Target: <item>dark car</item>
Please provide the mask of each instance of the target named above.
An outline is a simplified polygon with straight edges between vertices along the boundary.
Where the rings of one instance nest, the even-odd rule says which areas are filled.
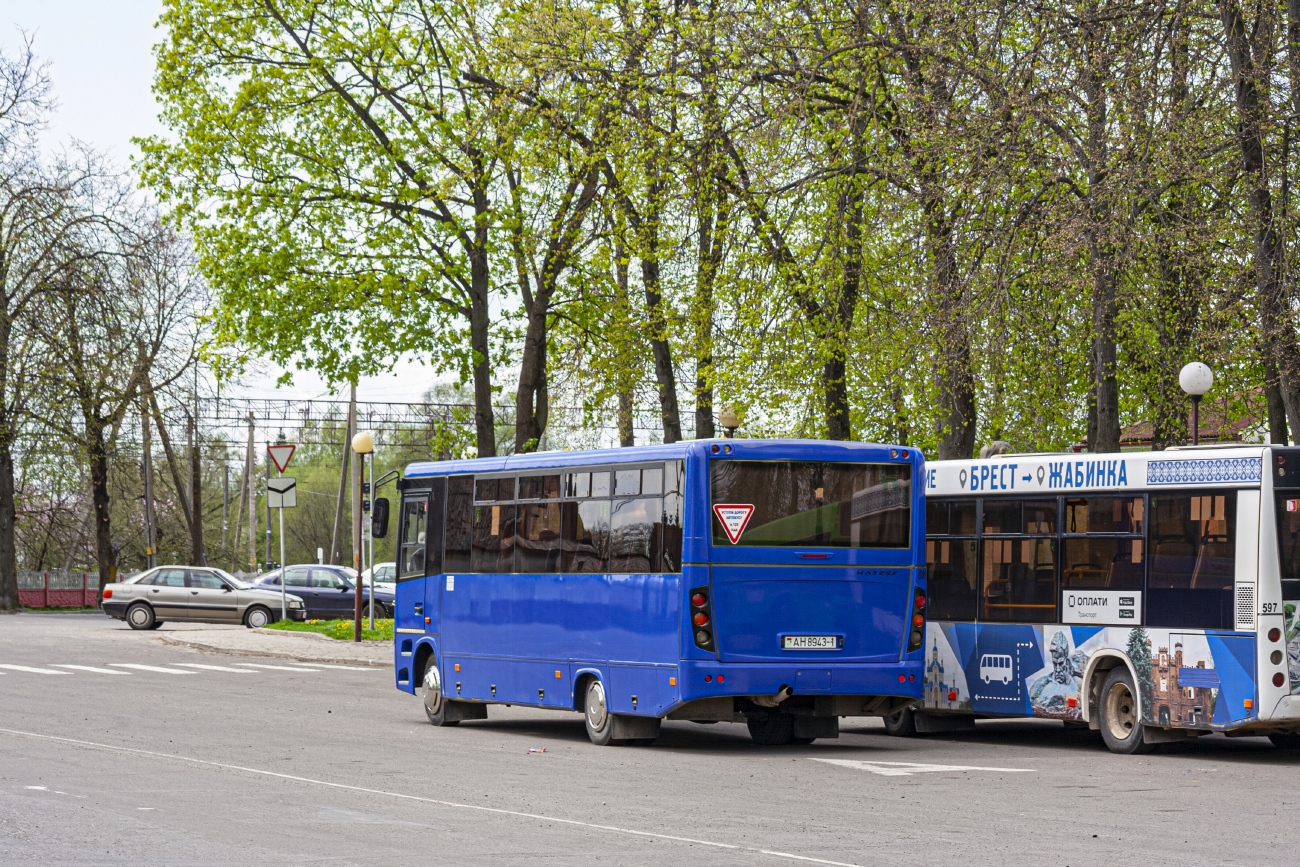
[[[255,587],[279,590],[282,571],[285,576],[285,587],[288,592],[302,599],[305,605],[308,619],[350,619],[354,612],[354,583],[350,571],[338,566],[309,564],[290,566],[272,571],[256,579]],[[395,605],[394,593],[377,590],[373,594],[375,618],[391,618]],[[371,590],[363,587],[362,613],[368,618]]]

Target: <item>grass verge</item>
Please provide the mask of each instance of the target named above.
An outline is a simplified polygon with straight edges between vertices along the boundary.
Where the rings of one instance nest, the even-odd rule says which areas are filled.
[[[350,620],[311,620],[304,622],[298,622],[283,620],[271,624],[264,628],[286,631],[305,632],[313,632],[340,640],[352,640],[354,636],[354,622]],[[362,618],[362,640],[394,640],[394,621],[390,619],[375,619],[375,629],[369,629],[369,618]]]

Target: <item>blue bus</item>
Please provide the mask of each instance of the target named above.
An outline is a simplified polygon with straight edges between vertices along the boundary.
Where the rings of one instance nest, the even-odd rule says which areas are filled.
[[[582,712],[593,743],[649,743],[658,736],[661,720],[746,722],[755,742],[772,745],[838,737],[840,717],[891,715],[921,697],[925,596],[923,456],[913,448],[840,442],[722,439],[600,451],[535,453],[501,458],[411,464],[401,482],[394,651],[397,688],[423,696],[428,719],[439,726],[487,717],[488,704],[508,704]]]

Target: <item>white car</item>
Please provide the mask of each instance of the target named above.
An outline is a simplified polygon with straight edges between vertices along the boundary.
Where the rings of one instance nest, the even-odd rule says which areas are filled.
[[[362,571],[361,582],[363,587],[370,587],[373,572],[376,590],[395,593],[396,583],[396,562],[384,562]]]

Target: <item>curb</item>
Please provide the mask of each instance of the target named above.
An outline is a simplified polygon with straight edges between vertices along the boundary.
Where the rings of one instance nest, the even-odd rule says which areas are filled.
[[[332,656],[328,657],[303,653],[238,649],[223,647],[176,638],[166,635],[155,635],[154,638],[170,645],[185,647],[201,651],[226,655],[285,659],[309,663],[358,665],[377,669],[388,668],[391,664]]]

